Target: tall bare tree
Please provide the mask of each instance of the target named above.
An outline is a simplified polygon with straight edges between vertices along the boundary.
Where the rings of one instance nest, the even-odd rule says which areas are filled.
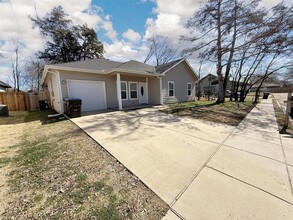
[[[23,44],[18,42],[17,41],[15,47],[13,51],[13,55],[11,59],[12,75],[12,80],[14,91],[15,91],[19,92],[21,87],[22,87],[25,82],[24,81],[22,67],[23,60],[20,57],[20,51],[23,47]]]
[[[175,49],[170,42],[170,40],[165,36],[160,35],[156,35],[147,39],[147,44],[149,51],[144,61],[144,63],[148,62],[152,57],[155,59],[156,65],[159,65],[167,63],[178,58],[179,58],[179,54],[178,49]]]
[[[200,57],[217,64],[217,73],[219,85],[219,89],[217,102],[221,103],[225,101],[225,95],[226,87],[230,77],[230,72],[234,59],[235,53],[247,42],[241,42],[240,39],[242,40],[244,35],[248,35],[261,26],[262,19],[267,13],[262,9],[258,9],[259,0],[242,1],[236,0],[211,0],[206,2],[206,4],[190,18],[186,25],[186,26],[190,31],[190,36],[183,36],[182,39],[191,42],[190,46],[183,51],[183,54],[189,55],[198,52]]]
[[[40,91],[41,87],[40,82],[41,78],[45,63],[44,62],[44,61],[35,56],[34,57],[30,57],[26,62],[25,66],[25,70],[27,81],[27,88],[34,91]]]

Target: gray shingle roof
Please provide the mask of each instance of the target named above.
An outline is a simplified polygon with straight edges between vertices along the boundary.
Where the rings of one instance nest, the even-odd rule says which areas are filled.
[[[54,64],[51,66],[60,67],[64,67],[81,69],[99,71],[107,71],[115,69],[120,69],[132,71],[137,71],[138,73],[157,74],[161,74],[175,65],[179,62],[183,60],[181,59],[176,60],[165,64],[157,66],[152,66],[147,64],[132,60],[125,62],[119,62],[113,61],[106,59],[93,59],[91,60],[87,60],[58,64]]]
[[[54,64],[54,66],[66,67],[83,69],[90,70],[94,70],[99,71],[108,70],[116,68],[120,65],[124,63],[120,62],[118,62],[105,59],[94,59],[90,60],[87,60],[71,62],[59,64]]]
[[[139,62],[137,61],[131,60],[129,61],[124,63],[117,67],[117,68],[121,69],[137,71],[151,73],[156,73],[155,67],[150,65]]]
[[[198,82],[200,82],[206,78],[210,76],[212,79],[217,79],[217,76],[209,73],[210,74],[208,74],[202,78],[197,81]]]
[[[0,82],[0,86],[4,88],[11,88],[11,86],[1,81]]]
[[[175,60],[165,64],[160,65],[155,67],[157,73],[161,74],[172,67],[173,66],[177,64],[179,62],[183,60],[183,58],[180,59],[176,60]]]

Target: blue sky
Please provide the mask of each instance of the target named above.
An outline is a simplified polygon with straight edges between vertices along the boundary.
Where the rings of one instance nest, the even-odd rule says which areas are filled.
[[[120,33],[118,37],[119,37],[120,41],[122,37],[121,34],[130,28],[142,35],[144,34],[145,30],[145,23],[148,18],[154,18],[157,16],[151,11],[155,6],[154,2],[150,1],[145,2],[138,0],[98,0],[94,0],[91,4],[102,8],[104,14],[110,15],[113,26],[116,31]],[[101,40],[109,43],[109,39],[102,34],[99,35]]]
[[[36,52],[43,49],[46,41],[40,35],[38,29],[32,29],[32,23],[28,16],[36,17],[36,12],[41,18],[55,6],[61,5],[74,24],[82,24],[86,23],[97,31],[99,39],[103,42],[106,53],[103,55],[109,59],[123,61],[132,59],[140,61],[144,60],[148,52],[146,45],[146,39],[157,34],[167,36],[173,44],[174,47],[180,48],[179,36],[188,34],[184,26],[188,18],[203,4],[203,0],[0,0],[0,53],[5,56],[0,59],[0,80],[10,83],[12,70],[11,67],[11,59],[13,59],[15,46],[19,42],[25,45],[20,51],[20,58],[21,62],[20,69],[24,69],[24,65],[30,57]],[[199,63],[195,55],[187,58],[196,71],[199,69]],[[271,7],[282,0],[262,0],[261,3],[266,6]],[[206,74],[212,72],[214,67],[208,66],[203,68]],[[289,3],[293,0],[284,0]]]

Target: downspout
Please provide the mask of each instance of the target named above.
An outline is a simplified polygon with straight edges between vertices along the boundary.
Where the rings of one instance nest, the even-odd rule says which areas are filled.
[[[61,86],[61,82],[60,75],[59,71],[56,72],[56,77],[58,85],[59,91],[60,101],[61,109],[61,113],[64,113],[63,98]]]

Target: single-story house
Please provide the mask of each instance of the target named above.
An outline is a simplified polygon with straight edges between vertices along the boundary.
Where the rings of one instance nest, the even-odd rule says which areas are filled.
[[[218,77],[215,75],[211,74],[207,74],[206,76],[200,79],[196,82],[196,93],[200,93],[200,95],[217,95],[219,90]],[[233,84],[234,86],[237,82],[237,79],[236,81],[232,78],[234,77],[230,77],[226,87],[226,92],[234,90],[233,89]],[[242,86],[244,82],[244,78],[241,78],[239,81],[239,86]]]
[[[200,93],[200,95],[213,95],[217,93],[218,93],[218,80],[217,76],[216,76],[212,74],[207,74],[206,76],[200,79],[196,82],[196,93]],[[199,96],[199,94],[196,95]]]
[[[10,87],[11,89],[11,86],[1,81],[0,82],[0,92],[6,92]]]
[[[50,65],[45,66],[41,82],[44,85],[49,89],[51,105],[57,112],[64,113],[63,99],[73,97],[82,99],[82,111],[93,111],[107,109],[118,109],[122,111],[123,107],[136,106],[144,104],[156,105],[166,103],[187,101],[195,99],[195,81],[199,78],[186,59],[181,59],[157,66],[153,66],[132,60],[125,62],[118,62],[105,59],[95,59],[89,60]]]
[[[273,88],[278,88],[282,87],[282,85],[277,83],[263,83],[261,87],[262,92],[263,91],[266,91]],[[255,92],[258,87],[259,87],[259,84],[255,84],[255,86],[254,84],[250,90],[250,92]]]

